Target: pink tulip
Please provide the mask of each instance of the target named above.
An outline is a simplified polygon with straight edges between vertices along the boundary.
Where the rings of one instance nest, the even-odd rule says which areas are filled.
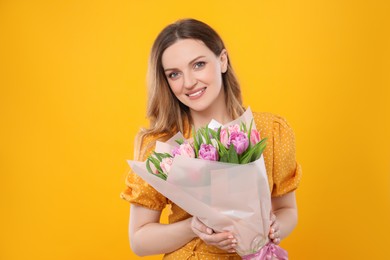
[[[175,158],[176,155],[180,155],[185,156],[191,158],[195,158],[195,152],[193,147],[187,142],[186,142],[182,144],[178,147],[176,147],[172,150],[172,154]]]
[[[201,144],[199,151],[199,158],[201,159],[213,161],[218,161],[219,157],[218,151],[217,150],[213,145],[207,144]]]
[[[181,155],[180,148],[179,147],[175,147],[174,149],[173,147],[172,154],[174,158],[176,155]]]
[[[228,131],[230,135],[231,134],[234,132],[240,132],[240,126],[237,124],[233,124],[235,125],[231,125],[228,127]]]
[[[181,155],[191,158],[195,158],[195,152],[193,148],[189,143],[186,142],[180,145],[180,151]]]
[[[260,141],[260,137],[259,133],[256,129],[252,129],[251,131],[250,140],[252,146],[253,146],[259,142]]]
[[[228,148],[229,136],[228,132],[226,128],[222,128],[224,129],[221,129],[220,136],[220,141],[223,145],[224,147]]]
[[[168,174],[171,168],[171,166],[173,162],[173,158],[167,157],[168,158],[163,158],[160,164],[160,166],[162,170],[165,174]]]
[[[231,143],[232,144],[233,144],[235,150],[239,155],[246,151],[249,145],[249,141],[247,136],[245,133],[241,132],[232,132],[229,139],[229,147]]]
[[[159,172],[153,163],[149,162],[151,163],[149,164],[152,172],[153,174],[158,175],[159,173]]]

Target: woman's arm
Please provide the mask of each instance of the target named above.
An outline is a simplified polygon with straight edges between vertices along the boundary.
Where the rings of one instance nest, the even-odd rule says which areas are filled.
[[[181,247],[190,241],[196,236],[191,227],[191,218],[171,224],[161,224],[159,223],[161,211],[152,210],[138,205],[131,204],[130,212],[131,211],[130,217],[129,232],[130,244],[133,252],[140,256],[160,254],[171,252]]]
[[[140,256],[160,254],[168,253],[178,249],[193,239],[198,236],[208,244],[230,252],[234,252],[233,248],[236,246],[236,241],[230,232],[215,233],[196,218],[191,217],[191,218],[171,224],[161,224],[159,223],[161,211],[152,210],[144,207],[131,204],[131,209],[129,229],[130,244],[133,252]]]
[[[297,211],[297,207],[295,193],[294,191],[279,197],[272,197],[272,212],[275,216],[275,220],[271,218],[272,223],[269,237],[270,237],[275,244],[279,244],[280,240],[286,237],[290,234],[297,224],[297,218],[298,220]]]

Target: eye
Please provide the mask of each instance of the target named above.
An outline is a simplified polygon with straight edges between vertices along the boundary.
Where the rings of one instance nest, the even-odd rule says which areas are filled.
[[[179,73],[177,72],[173,72],[168,74],[168,78],[173,79],[177,78],[179,75]]]
[[[205,66],[206,64],[206,63],[202,61],[198,61],[200,62],[196,62],[194,65],[194,68],[197,69],[199,69]]]

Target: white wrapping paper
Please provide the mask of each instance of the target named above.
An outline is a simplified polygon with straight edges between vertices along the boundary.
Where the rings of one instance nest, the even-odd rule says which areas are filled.
[[[257,252],[268,242],[268,236],[270,225],[271,200],[268,181],[263,157],[249,164],[234,164],[210,161],[180,156],[175,156],[166,182],[146,170],[145,162],[128,161],[133,171],[158,191],[190,214],[197,217],[205,224],[217,232],[224,231],[231,231],[234,235],[238,242],[236,250],[239,255],[243,256]],[[156,152],[170,152],[177,145],[174,140],[179,139],[183,136],[179,133],[165,143],[157,142],[156,147]],[[249,108],[243,115],[227,125],[243,122],[249,125],[253,117]],[[215,121],[211,121],[213,128],[219,125]]]
[[[158,191],[190,214],[197,217],[206,225],[210,227],[215,231],[231,231],[238,241],[237,251],[241,256],[256,252],[267,243],[270,224],[270,212],[271,208],[270,195],[263,157],[252,163],[241,165],[207,161],[180,156],[175,156],[169,176],[166,181],[154,176],[147,171],[144,162],[128,161],[133,170],[137,174]]]

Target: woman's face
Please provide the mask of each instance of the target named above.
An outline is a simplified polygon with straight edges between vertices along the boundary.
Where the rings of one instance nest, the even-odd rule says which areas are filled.
[[[175,96],[185,105],[189,107],[192,112],[204,112],[211,111],[225,105],[222,77],[222,73],[226,72],[228,63],[226,50],[223,50],[218,57],[200,40],[188,39],[184,39],[178,41],[166,49],[162,56],[162,65],[170,87]]]

